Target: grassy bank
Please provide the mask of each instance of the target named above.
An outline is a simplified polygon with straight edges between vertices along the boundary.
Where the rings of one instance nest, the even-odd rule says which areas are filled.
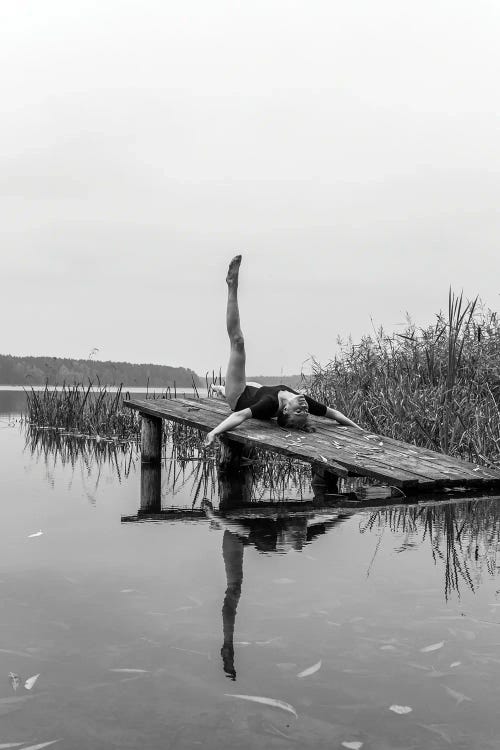
[[[363,337],[359,344],[342,343],[339,355],[325,365],[313,361],[313,374],[306,382],[309,393],[316,398],[334,406],[367,429],[401,440],[484,464],[500,465],[500,328],[496,313],[484,309],[478,300],[467,302],[450,291],[447,312],[437,314],[435,325],[424,329],[409,322],[404,332],[387,335],[381,328],[373,335]]]

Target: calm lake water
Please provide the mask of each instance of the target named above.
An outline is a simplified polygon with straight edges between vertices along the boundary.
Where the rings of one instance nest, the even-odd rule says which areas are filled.
[[[140,503],[140,459],[135,448],[123,447],[112,453],[51,448],[45,440],[32,441],[18,420],[23,401],[6,391],[0,393],[1,502],[0,597],[0,747],[41,745],[58,739],[51,747],[72,750],[227,748],[358,748],[383,750],[415,748],[499,748],[498,687],[500,680],[500,646],[499,511],[495,500],[420,507],[346,511],[323,523],[245,524],[222,525],[211,520],[123,522],[122,517],[136,514]],[[178,479],[176,497],[168,497],[172,482],[164,466],[162,503],[191,506],[193,485]],[[237,696],[263,697],[284,703],[268,705]],[[9,673],[19,676],[20,686],[14,691]],[[24,682],[39,674],[30,691]]]

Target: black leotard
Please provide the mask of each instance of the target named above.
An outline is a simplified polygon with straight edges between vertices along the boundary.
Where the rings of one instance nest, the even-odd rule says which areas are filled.
[[[279,402],[278,393],[281,391],[287,391],[297,395],[298,393],[286,385],[277,385],[273,386],[263,386],[259,388],[252,386],[246,386],[239,398],[236,404],[234,411],[239,411],[249,407],[253,418],[267,420],[276,416],[279,409]],[[318,402],[308,396],[304,396],[308,405],[310,414],[317,416],[325,416],[327,408],[325,405]]]

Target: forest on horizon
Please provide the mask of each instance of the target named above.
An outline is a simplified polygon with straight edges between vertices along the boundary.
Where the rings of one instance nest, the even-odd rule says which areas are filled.
[[[198,386],[203,385],[202,379],[192,370],[188,368],[154,364],[135,364],[127,362],[119,362],[51,357],[12,356],[1,354],[0,359],[0,385],[26,386],[37,385],[56,385],[80,383],[86,384],[90,381],[93,383],[110,386],[118,386],[122,384],[127,387],[133,386],[140,387],[160,387],[175,386],[192,387],[193,382]]]
[[[173,386],[192,387],[194,382],[197,387],[204,387],[206,383],[205,376],[200,376],[189,368],[147,363],[138,364],[126,362],[103,361],[91,359],[71,359],[73,358],[18,356],[0,354],[0,385],[24,386],[39,385],[58,385],[80,383],[85,384],[92,383],[110,386],[141,387],[148,386],[158,388]],[[246,379],[266,385],[273,385],[282,383],[291,387],[298,387],[301,383],[301,374],[276,376],[272,375],[249,375]],[[208,375],[208,383],[212,381],[212,371]]]

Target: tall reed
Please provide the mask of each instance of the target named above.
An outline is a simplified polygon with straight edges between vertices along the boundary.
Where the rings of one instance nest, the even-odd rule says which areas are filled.
[[[77,384],[70,386],[64,385],[61,389],[57,390],[46,387],[43,391],[27,390],[27,421],[34,426],[45,427],[62,430],[68,433],[100,437],[111,437],[117,439],[129,439],[137,436],[139,431],[139,417],[134,411],[123,407],[122,386],[114,393],[101,386],[94,388],[90,382],[87,387]]]
[[[364,336],[358,344],[340,341],[340,353],[325,365],[312,359],[312,376],[304,378],[304,384],[312,396],[337,408],[366,428],[387,436],[484,464],[500,465],[500,325],[496,313],[482,308],[478,299],[467,301],[450,290],[447,314],[438,313],[435,324],[426,328],[419,328],[409,320],[403,333],[388,334],[381,328],[372,335]]]

